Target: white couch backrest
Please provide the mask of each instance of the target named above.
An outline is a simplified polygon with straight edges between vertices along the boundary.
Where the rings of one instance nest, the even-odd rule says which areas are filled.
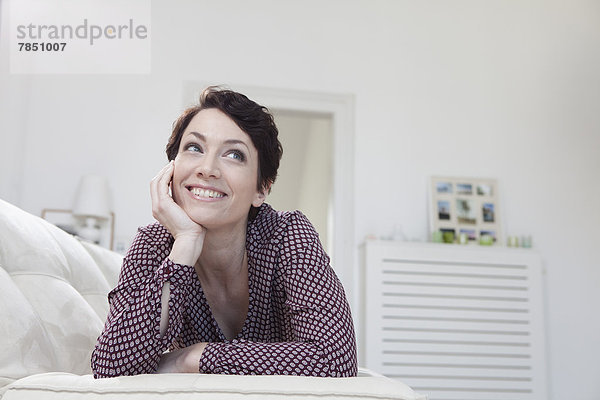
[[[97,337],[101,332],[108,310],[107,293],[116,283],[123,256],[91,244],[82,242],[53,225],[0,199],[0,321],[0,388],[15,380],[35,373],[56,371],[83,374],[90,373],[90,355]]]

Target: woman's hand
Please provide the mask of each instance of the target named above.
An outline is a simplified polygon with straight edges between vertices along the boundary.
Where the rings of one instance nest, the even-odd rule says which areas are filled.
[[[207,344],[208,343],[202,342],[184,348],[171,351],[162,355],[158,367],[157,373],[199,373],[199,360]]]
[[[171,234],[175,240],[169,259],[176,263],[190,265],[194,265],[200,255],[202,248],[206,229],[192,220],[187,214],[174,200],[169,193],[169,187],[173,177],[174,169],[174,161],[171,161],[152,179],[150,187],[152,203],[152,214]]]
[[[198,236],[204,234],[204,228],[200,225],[191,220],[184,210],[176,203],[169,193],[169,188],[173,177],[174,167],[174,161],[171,161],[152,179],[150,187],[151,191],[152,207],[152,214],[161,224],[167,228],[172,235],[176,238],[181,235],[194,235]]]

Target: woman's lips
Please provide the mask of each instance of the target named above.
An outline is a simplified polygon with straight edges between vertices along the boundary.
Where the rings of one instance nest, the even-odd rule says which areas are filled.
[[[227,195],[223,193],[212,189],[208,189],[197,187],[188,187],[188,189],[195,197],[199,198],[216,199],[221,198],[226,196]]]

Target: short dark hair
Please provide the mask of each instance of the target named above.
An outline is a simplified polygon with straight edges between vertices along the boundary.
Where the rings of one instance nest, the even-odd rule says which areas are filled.
[[[258,153],[258,177],[257,186],[259,190],[267,191],[275,181],[283,151],[281,144],[278,139],[278,131],[272,115],[267,108],[258,104],[242,94],[217,86],[208,86],[200,96],[199,103],[185,110],[178,119],[174,122],[172,132],[166,147],[166,153],[169,161],[174,159],[177,155],[183,133],[195,115],[202,110],[212,108],[220,110],[235,122],[237,126],[249,136]]]

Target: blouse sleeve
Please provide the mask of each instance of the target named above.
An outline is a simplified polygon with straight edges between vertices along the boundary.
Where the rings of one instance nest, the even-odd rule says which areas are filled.
[[[93,373],[95,378],[142,374],[155,372],[162,354],[177,338],[181,329],[185,303],[194,272],[193,267],[174,263],[167,258],[169,251],[167,244],[158,242],[145,228],[139,230],[133,243],[124,259],[117,287],[109,293],[110,308],[106,323],[93,351],[91,361]],[[169,319],[167,332],[161,338],[160,331],[161,300],[162,288],[166,282],[170,282]]]
[[[284,273],[283,282],[286,298],[285,303],[286,319],[289,323],[289,341],[274,343],[253,342],[238,340],[208,344],[200,359],[199,371],[205,373],[240,374],[270,374],[334,377],[356,376],[357,368],[355,335],[349,306],[342,285],[329,264],[329,258],[324,251],[313,227],[303,214],[297,213],[289,225],[283,239],[280,263]]]

